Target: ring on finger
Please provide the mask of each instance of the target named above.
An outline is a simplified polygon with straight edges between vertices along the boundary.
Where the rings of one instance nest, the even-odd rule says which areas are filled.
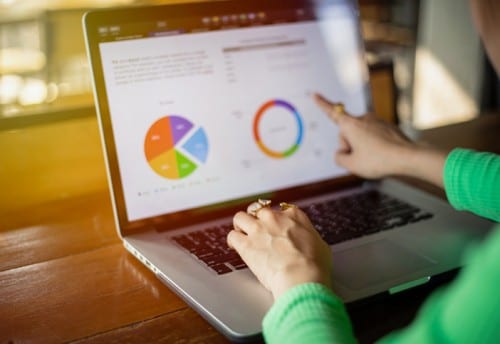
[[[256,202],[251,203],[247,208],[247,213],[251,215],[256,217],[258,212],[259,211],[264,208],[267,208],[271,206],[271,200],[262,199],[258,199],[258,201]]]
[[[284,211],[291,208],[297,208],[297,206],[296,205],[284,202],[282,202],[278,205],[280,206],[280,210],[283,211]]]
[[[344,115],[346,114],[345,107],[343,103],[334,103],[332,107],[333,107],[333,111],[339,114]]]

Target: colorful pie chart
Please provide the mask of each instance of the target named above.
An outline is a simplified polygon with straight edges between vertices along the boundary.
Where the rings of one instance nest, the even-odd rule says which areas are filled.
[[[159,175],[168,179],[181,179],[186,177],[193,173],[200,165],[206,163],[208,155],[208,140],[205,132],[202,127],[197,127],[190,121],[183,117],[175,115],[170,115],[161,118],[151,125],[146,135],[144,143],[144,150],[146,159],[150,167]]]

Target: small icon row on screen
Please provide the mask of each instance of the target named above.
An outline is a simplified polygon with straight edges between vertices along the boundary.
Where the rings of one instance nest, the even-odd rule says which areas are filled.
[[[212,24],[216,25],[225,24],[236,24],[248,22],[252,22],[258,20],[265,20],[267,16],[265,12],[259,12],[255,13],[251,12],[249,13],[245,13],[225,15],[208,17],[202,17],[202,23],[206,25],[210,25]]]

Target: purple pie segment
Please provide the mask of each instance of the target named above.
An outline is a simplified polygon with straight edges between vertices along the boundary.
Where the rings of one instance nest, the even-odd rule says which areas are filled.
[[[176,144],[190,131],[193,126],[193,124],[189,121],[181,117],[173,115],[169,117],[171,130],[174,142],[174,144]]]

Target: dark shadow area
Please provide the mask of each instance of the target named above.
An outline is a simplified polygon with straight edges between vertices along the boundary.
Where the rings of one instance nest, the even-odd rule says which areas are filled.
[[[379,295],[369,299],[346,305],[349,314],[353,325],[355,335],[360,343],[373,343],[379,339],[390,333],[408,326],[414,319],[422,305],[432,292],[441,287],[447,284],[456,277],[458,270],[456,270],[433,277],[427,284],[392,295],[386,294]]]
[[[500,108],[500,80],[497,75],[495,70],[489,59],[485,55],[484,81],[483,79],[480,108],[481,112],[489,112],[497,110]]]

